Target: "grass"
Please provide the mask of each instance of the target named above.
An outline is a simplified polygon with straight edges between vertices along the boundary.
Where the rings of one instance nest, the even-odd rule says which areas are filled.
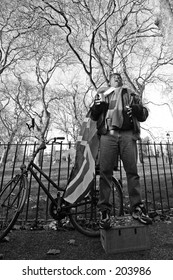
[[[85,236],[74,230],[63,231],[59,230],[14,230],[9,234],[10,242],[4,242],[0,244],[1,248],[0,252],[3,256],[3,260],[173,260],[173,241],[172,236],[173,224],[171,219],[169,222],[165,221],[155,221],[152,226],[149,226],[151,249],[144,251],[127,252],[114,254],[106,254],[102,246],[99,238],[92,238]],[[60,253],[53,255],[46,254],[51,249],[59,250]],[[73,245],[68,241],[72,239],[75,240],[75,244]]]

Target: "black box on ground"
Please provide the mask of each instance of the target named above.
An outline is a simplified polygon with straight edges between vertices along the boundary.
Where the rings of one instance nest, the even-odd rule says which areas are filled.
[[[105,252],[109,254],[112,253],[117,253],[133,251],[146,250],[150,249],[151,247],[150,241],[149,226],[145,225],[142,224],[137,221],[133,220],[134,219],[130,216],[125,216],[121,217],[117,217],[115,220],[113,225],[111,229],[107,230],[101,229],[100,232],[100,236],[102,247],[104,248]]]

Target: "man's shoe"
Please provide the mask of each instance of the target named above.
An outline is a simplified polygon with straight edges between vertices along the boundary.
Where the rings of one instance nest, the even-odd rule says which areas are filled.
[[[143,204],[138,204],[140,205],[137,205],[134,209],[132,213],[132,217],[136,220],[137,220],[143,224],[147,225],[152,224],[152,219],[147,215],[146,210]]]
[[[104,229],[107,230],[111,228],[111,222],[110,215],[110,211],[106,210],[101,212],[100,213],[100,229]]]

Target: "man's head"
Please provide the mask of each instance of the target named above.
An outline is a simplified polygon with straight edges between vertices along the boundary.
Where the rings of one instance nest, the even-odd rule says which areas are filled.
[[[111,76],[110,80],[110,84],[111,86],[116,88],[122,86],[123,85],[121,75],[118,73],[113,73]]]

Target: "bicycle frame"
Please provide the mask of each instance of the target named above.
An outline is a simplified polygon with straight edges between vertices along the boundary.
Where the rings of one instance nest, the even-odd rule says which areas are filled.
[[[34,168],[49,182],[53,185],[53,187],[57,189],[60,192],[65,192],[66,188],[65,189],[61,189],[48,175],[37,166],[34,162],[30,162],[29,167],[28,165],[27,171],[29,171],[36,180],[37,182],[38,183],[49,198],[54,204],[57,204],[54,197],[53,199],[53,197],[44,185],[41,180],[37,175],[35,171],[32,169]],[[80,206],[86,204],[83,202],[81,202],[71,204],[67,203],[66,208],[66,209],[70,209],[71,208]]]
[[[72,204],[67,202],[63,200],[63,195],[60,195],[60,193],[63,193],[64,194],[66,190],[66,188],[64,189],[60,188],[42,169],[34,163],[34,160],[39,151],[45,149],[46,147],[46,142],[42,142],[42,143],[34,153],[32,158],[30,162],[29,161],[28,166],[23,165],[23,168],[21,165],[21,169],[23,173],[24,174],[30,172],[31,174],[35,179],[39,185],[43,190],[47,196],[56,207],[57,211],[60,212],[62,208],[67,212],[67,215],[69,215],[70,211],[68,211],[72,208],[76,208],[83,205],[87,204],[87,197],[86,195],[86,200],[78,201]],[[58,197],[54,198],[49,191],[42,182],[40,178],[38,176],[36,172],[39,172],[39,175],[43,176],[57,191],[57,196]],[[98,170],[96,170],[96,175],[98,175]],[[53,138],[56,139],[63,139],[61,138]],[[32,170],[35,169],[36,171]]]
[[[46,146],[50,141],[43,140],[39,146],[34,152],[32,157],[28,164],[22,164],[20,168],[21,172],[14,177],[4,187],[4,191],[0,195],[1,202],[2,202],[0,210],[4,210],[3,206],[6,206],[5,210],[10,212],[8,217],[3,215],[0,231],[0,240],[4,238],[10,231],[13,227],[22,211],[26,201],[27,195],[31,195],[28,191],[28,173],[30,173],[30,182],[32,177],[36,180],[36,181],[47,197],[50,201],[49,209],[49,213],[52,218],[58,221],[58,225],[63,225],[65,217],[70,218],[66,221],[70,221],[74,228],[75,228],[80,232],[88,236],[93,236],[91,237],[99,236],[99,213],[97,208],[97,204],[99,199],[99,194],[98,187],[95,180],[93,180],[93,184],[90,189],[88,193],[79,201],[78,200],[74,203],[70,203],[66,202],[63,198],[66,191],[67,186],[66,184],[66,188],[60,188],[58,179],[58,184],[53,181],[42,169],[43,168],[35,164],[34,160],[39,151],[44,150]],[[120,214],[120,209],[122,212],[122,198],[119,184],[117,184],[113,179],[111,188],[112,190],[112,194],[111,199],[114,204],[114,212]],[[15,202],[16,198],[20,199],[21,203],[19,206],[18,203],[11,203],[8,205],[2,204],[10,194],[14,195],[14,202]],[[56,194],[51,194],[48,186],[43,183],[43,178],[57,190],[57,194],[56,197],[52,197]],[[115,187],[117,190],[118,196],[118,207],[116,207],[116,203],[114,203],[116,199],[114,193]],[[61,136],[56,138],[53,138],[54,142],[59,139],[63,140]],[[14,186],[14,193],[12,194],[13,190],[10,188]],[[22,189],[23,191],[21,198],[20,195]],[[15,181],[18,179],[18,182]],[[59,178],[60,180],[60,173]]]
[[[41,180],[37,175],[35,171],[32,169],[34,168],[38,171],[40,175],[41,175],[55,188],[59,191],[63,192],[66,191],[60,188],[59,187],[46,173],[37,166],[34,162],[30,162],[29,167],[28,165],[27,171],[29,171],[38,183],[49,198],[54,204],[55,202],[55,198],[53,198],[53,197],[44,185]]]
[[[39,152],[40,151],[45,149],[47,144],[52,140],[55,140],[52,142],[56,142],[56,140],[64,140],[64,137],[54,137],[47,141],[43,140],[39,147],[36,150],[33,154],[31,161],[29,162],[27,166],[24,163],[21,167],[21,173],[24,175],[26,175],[29,171],[31,174],[35,179],[39,185],[43,190],[48,197],[54,205],[58,205],[59,211],[61,208],[61,199],[60,192],[65,192],[65,189],[61,189],[43,170],[33,162],[36,156]],[[57,198],[59,198],[60,198],[57,204],[56,199],[56,198],[53,198],[53,197],[49,191],[42,182],[40,178],[37,175],[37,170],[39,173],[39,175],[41,175],[58,191],[57,194]],[[33,170],[34,167],[36,171]]]
[[[21,170],[23,175],[27,174],[29,171],[39,185],[43,190],[47,196],[56,207],[58,212],[60,212],[62,208],[62,206],[63,196],[60,196],[60,192],[64,192],[63,193],[66,191],[66,187],[65,189],[61,189],[43,170],[33,162],[35,156],[33,156],[33,159],[29,162],[28,166],[25,166],[25,164],[21,166]],[[36,173],[38,170],[39,174],[40,175],[42,175],[58,192],[57,191],[57,196],[58,197],[54,198],[49,191],[42,182],[41,180]],[[82,201],[83,202],[79,202],[71,204],[70,204],[66,202],[63,204],[63,208],[66,212],[66,215],[70,215],[69,211],[71,208],[75,208],[86,204],[86,202]],[[34,167],[36,171],[33,170]]]

